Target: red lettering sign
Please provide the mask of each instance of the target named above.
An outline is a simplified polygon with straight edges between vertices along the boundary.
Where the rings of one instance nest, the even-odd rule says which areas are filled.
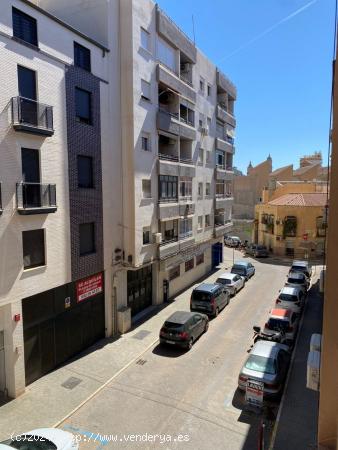
[[[101,273],[96,275],[95,275],[79,281],[77,282],[76,287],[77,302],[80,302],[96,295],[102,292],[103,288],[103,274]]]

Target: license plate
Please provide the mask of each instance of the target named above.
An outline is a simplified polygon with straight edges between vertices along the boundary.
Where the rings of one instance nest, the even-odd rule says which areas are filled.
[[[175,342],[174,341],[166,340],[166,343],[171,344],[175,344]]]

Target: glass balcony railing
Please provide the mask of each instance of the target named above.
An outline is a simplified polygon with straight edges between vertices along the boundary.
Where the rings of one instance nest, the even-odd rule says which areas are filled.
[[[14,128],[19,131],[23,131],[37,134],[41,134],[49,136],[54,133],[53,122],[53,107],[51,106],[40,103],[34,100],[18,96],[19,97],[13,97],[11,101],[12,109],[12,123]]]

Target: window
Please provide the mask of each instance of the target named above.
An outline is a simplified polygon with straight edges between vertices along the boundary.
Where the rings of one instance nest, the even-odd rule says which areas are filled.
[[[198,163],[199,165],[203,165],[204,155],[204,151],[201,147],[199,150],[198,159]]]
[[[141,98],[145,100],[150,101],[151,99],[151,84],[143,79],[141,79]]]
[[[198,197],[202,198],[203,196],[203,184],[204,183],[200,182],[198,184]]]
[[[180,222],[180,238],[184,238],[192,236],[192,218],[187,218],[189,219],[181,219]]]
[[[191,259],[185,262],[185,272],[187,272],[193,269],[194,267],[194,258]]]
[[[88,156],[86,156],[78,155],[77,159],[78,181],[78,187],[81,188],[93,188],[93,158]]]
[[[151,189],[151,180],[145,179],[143,179],[142,182],[142,190],[143,198],[152,198]]]
[[[198,226],[197,228],[199,231],[203,229],[203,216],[198,216]]]
[[[13,34],[13,36],[35,46],[38,46],[37,33],[37,23],[36,19],[32,17],[13,7],[12,10]]]
[[[192,197],[192,179],[187,177],[181,177],[180,182],[180,196],[183,197],[187,198],[188,197]]]
[[[161,242],[165,242],[176,241],[178,237],[178,220],[169,220],[167,221],[161,222],[161,232],[163,241]]]
[[[148,227],[144,227],[143,230],[143,245],[145,245],[150,244],[150,228]]]
[[[326,233],[326,226],[325,224],[322,216],[320,216],[316,218],[316,225],[317,233],[317,237],[325,237]]]
[[[284,239],[286,237],[296,237],[297,233],[297,218],[293,216],[286,216],[284,220],[283,235]]]
[[[197,255],[196,258],[196,266],[200,265],[200,264],[204,263],[204,253]]]
[[[80,256],[86,255],[91,253],[95,253],[95,223],[93,222],[91,223],[80,224],[79,227],[80,250]]]
[[[22,231],[23,255],[23,261],[24,269],[28,269],[45,265],[45,242],[44,229],[37,229],[39,230]]]
[[[178,199],[178,193],[177,189],[178,185],[178,176],[160,175],[159,178],[159,198],[160,202],[163,201],[177,201]]]
[[[91,122],[91,93],[85,90],[76,87],[75,90],[75,100],[76,116],[78,120],[79,121],[83,123],[90,124]]]
[[[76,42],[74,42],[74,65],[83,69],[89,72],[91,71],[91,57],[90,50],[87,48],[81,45]]]
[[[176,279],[174,278],[178,278],[180,275],[180,265],[177,266],[169,270],[169,279],[170,281]]]
[[[222,168],[220,169],[225,169],[225,153],[221,151],[216,151],[216,163],[217,167]]]
[[[199,89],[202,94],[204,94],[205,86],[205,82],[203,78],[200,78],[200,80]]]
[[[157,46],[157,56],[160,62],[162,63],[171,70],[176,73],[177,73],[176,57],[176,50],[168,44],[162,39],[158,37]]]
[[[149,133],[147,133],[143,132],[141,135],[141,146],[142,150],[149,151],[151,151],[150,141],[150,137]]]
[[[211,85],[208,84],[207,87],[207,94],[209,98],[211,95]]]
[[[150,33],[143,28],[141,26],[140,34],[141,32],[141,47],[144,49],[148,51],[150,51]]]
[[[225,185],[224,181],[217,181],[216,184],[216,197],[224,197],[225,195]]]
[[[205,216],[205,228],[212,226],[209,224],[211,224],[210,219],[210,214],[206,215]]]
[[[209,183],[206,183],[206,189],[205,194],[206,192],[206,196],[210,196],[211,194],[211,183],[207,182]]]

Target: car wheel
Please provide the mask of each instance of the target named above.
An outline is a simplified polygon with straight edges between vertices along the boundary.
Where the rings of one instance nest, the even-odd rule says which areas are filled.
[[[187,348],[189,350],[192,348],[193,344],[193,338],[191,338],[188,343]]]
[[[208,331],[209,326],[209,322],[207,321],[204,328],[204,333]]]

